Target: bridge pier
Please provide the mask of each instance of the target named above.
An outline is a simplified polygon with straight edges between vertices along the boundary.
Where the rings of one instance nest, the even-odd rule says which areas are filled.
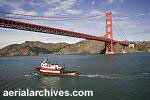
[[[108,39],[112,39],[110,40],[114,39],[112,37],[112,12],[108,12],[110,13],[106,13],[106,40]],[[114,44],[113,46],[113,41],[107,41],[109,42],[105,42],[105,47],[106,49],[105,54],[114,54],[114,49],[113,48]]]
[[[113,45],[114,46],[112,41],[110,42],[105,42],[105,47],[106,49],[105,54],[109,54],[107,55],[111,54],[115,54],[114,51]]]

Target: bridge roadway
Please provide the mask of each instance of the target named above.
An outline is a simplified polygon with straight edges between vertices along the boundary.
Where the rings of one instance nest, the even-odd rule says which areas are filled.
[[[0,27],[7,28],[22,30],[36,32],[38,32],[50,34],[59,35],[73,37],[81,38],[91,40],[95,40],[104,42],[108,42],[113,41],[114,45],[116,43],[118,43],[122,45],[126,46],[128,45],[128,41],[120,41],[114,40],[107,38],[103,37],[105,36],[99,36],[101,37],[86,34],[77,32],[70,31],[61,29],[55,28],[44,26],[34,24],[22,22],[21,21],[17,21],[3,18],[0,18]]]

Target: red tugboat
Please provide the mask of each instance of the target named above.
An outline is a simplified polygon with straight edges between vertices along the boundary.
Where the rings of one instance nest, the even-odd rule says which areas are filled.
[[[64,67],[59,67],[59,65],[57,64],[49,64],[47,60],[49,59],[44,60],[41,64],[41,67],[36,68],[36,71],[33,73],[36,75],[41,75],[50,76],[48,75],[55,76],[79,76],[80,74],[80,72],[76,71],[66,71],[65,72]]]

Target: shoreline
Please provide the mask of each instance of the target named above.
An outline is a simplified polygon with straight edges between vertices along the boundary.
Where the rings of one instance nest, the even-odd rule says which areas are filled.
[[[0,56],[1,57],[14,57],[27,56],[34,56],[32,57],[37,56],[50,56],[50,55],[54,56],[58,56],[71,55],[107,55],[105,54],[40,54],[38,55],[24,55],[10,56]],[[132,51],[130,52],[125,53],[117,52],[114,54],[113,55],[119,54],[123,54],[134,53],[143,53],[141,52],[146,53],[150,53],[150,52],[144,51],[133,51],[135,52]]]

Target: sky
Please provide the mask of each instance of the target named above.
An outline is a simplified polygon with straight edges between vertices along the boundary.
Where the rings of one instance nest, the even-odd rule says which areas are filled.
[[[79,20],[75,20],[55,21],[58,19],[52,19],[54,17],[76,17],[91,16],[111,11],[113,15],[117,21],[121,29],[122,30],[119,29],[115,20],[113,18],[113,39],[120,40],[124,40],[126,39],[130,41],[150,41],[150,7],[150,0],[0,0],[0,13],[0,17],[19,17],[14,15],[2,14],[1,12],[8,13],[21,14],[37,16],[42,16],[51,17],[51,20],[52,21],[38,20],[30,20],[20,19],[20,21],[23,21],[36,24],[43,25],[51,27],[59,28],[73,31],[80,32],[92,35],[101,36],[105,35],[105,16],[101,16],[89,19],[85,18]],[[34,32],[23,31],[19,30],[11,29],[0,28],[0,48],[4,47],[10,44],[18,43],[22,43],[26,41],[39,41],[47,43],[56,43],[60,42],[75,43],[84,39],[82,39],[70,37],[47,34]]]

